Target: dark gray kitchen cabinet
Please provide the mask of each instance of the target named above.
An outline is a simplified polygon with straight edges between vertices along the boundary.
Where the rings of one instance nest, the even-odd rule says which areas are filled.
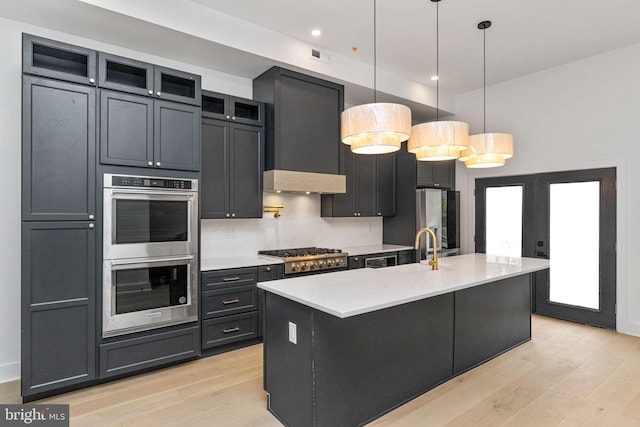
[[[455,189],[455,172],[456,160],[451,160],[447,161],[439,161],[435,162],[423,161],[417,161],[416,172],[417,173],[416,182],[417,187],[423,187],[449,189]]]
[[[344,87],[338,84],[277,67],[273,67],[253,80],[253,98],[266,103],[266,155],[265,170],[273,169],[335,174],[339,173],[340,115],[344,107]]]
[[[260,126],[251,126],[228,121],[202,118],[202,165],[200,189],[201,217],[210,219],[217,218],[262,218],[262,185],[264,146],[264,128]]]
[[[22,153],[22,221],[50,221],[54,220],[81,221],[89,220],[95,215],[95,89],[91,87],[29,76],[23,76]]]
[[[22,222],[22,316],[21,337],[22,343],[21,384],[24,401],[36,399],[53,390],[87,382],[96,378],[95,340],[96,326],[95,320],[96,246],[96,232],[91,221],[59,221],[55,222]]]
[[[233,122],[258,126],[264,126],[265,110],[264,103],[256,101],[219,93],[208,91],[202,91],[202,117],[225,120],[229,120]]]
[[[97,51],[56,41],[23,33],[22,43],[23,59],[22,63],[22,73],[88,85],[96,85],[97,81]]]
[[[167,101],[161,101],[142,96],[100,89],[100,155],[101,163],[128,166],[195,171],[199,170],[200,164],[200,107]]]
[[[196,358],[200,353],[200,326],[181,326],[167,329],[165,328],[153,333],[147,333],[143,335],[130,338],[118,339],[111,342],[100,344],[99,348],[100,370],[98,376],[102,379],[120,376],[156,367]]]
[[[396,215],[384,217],[383,222],[383,243],[414,246],[416,231],[416,188],[424,187],[455,190],[455,170],[457,160],[438,162],[417,161],[414,154],[407,152],[406,141],[396,155],[397,168],[396,173]]]
[[[259,272],[255,266],[245,268],[217,270],[202,273],[202,290],[201,295],[202,307],[201,311],[202,319],[202,349],[205,350],[258,337],[258,290],[256,285]]]
[[[395,214],[395,180],[396,162],[394,153],[379,155],[361,155],[352,153],[349,146],[341,144],[341,168],[340,173],[346,175],[347,189],[345,194],[321,195],[321,215],[327,217],[342,217],[353,216],[358,217],[389,216]]]
[[[410,250],[404,250],[398,251],[398,265],[403,265],[411,263],[416,262],[416,251],[412,249]]]
[[[146,96],[154,98],[200,106],[201,100],[201,77],[197,75],[111,54],[99,52],[98,57],[99,83],[100,87]]]

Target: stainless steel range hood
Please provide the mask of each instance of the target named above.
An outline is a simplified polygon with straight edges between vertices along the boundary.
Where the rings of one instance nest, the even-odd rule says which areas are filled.
[[[343,175],[307,172],[284,170],[270,170],[264,171],[263,180],[263,188],[265,192],[285,192],[304,193],[335,194],[346,193],[346,176]]]

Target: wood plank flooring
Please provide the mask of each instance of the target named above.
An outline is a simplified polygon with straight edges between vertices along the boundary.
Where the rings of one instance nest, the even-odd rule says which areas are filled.
[[[640,339],[610,331],[533,315],[533,339],[485,364],[449,381],[374,421],[369,426],[392,426],[397,427],[434,426],[640,426]],[[227,426],[232,427],[277,426],[281,425],[266,409],[266,395],[262,388],[262,345],[251,347],[43,400],[35,403],[70,403],[71,426]],[[0,384],[0,403],[20,403],[19,382]]]

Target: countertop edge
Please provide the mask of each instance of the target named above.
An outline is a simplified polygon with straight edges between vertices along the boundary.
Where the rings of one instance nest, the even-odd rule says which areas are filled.
[[[278,283],[281,281],[269,282],[262,282],[258,283],[258,287],[267,291],[307,306],[340,318],[346,318],[374,311],[392,307],[416,301],[466,289],[510,278],[545,270],[549,268],[548,261],[546,265],[530,266],[517,271],[502,273],[498,275],[490,277],[484,277],[465,281],[443,288],[425,292],[420,292],[416,294],[389,300],[353,310],[339,311],[335,310],[328,306],[319,304],[286,291],[279,288]],[[367,269],[360,269],[358,270],[350,270],[356,275],[361,271],[362,278],[365,279]],[[404,267],[400,266],[398,267],[390,267],[386,269],[388,274],[393,274],[393,269]]]

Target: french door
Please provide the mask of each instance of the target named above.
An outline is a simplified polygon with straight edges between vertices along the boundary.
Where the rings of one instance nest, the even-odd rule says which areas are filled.
[[[616,172],[614,168],[608,168],[482,179],[476,179],[476,252],[500,255],[544,258],[550,260],[550,269],[535,274],[532,311],[539,314],[607,328],[615,329],[616,263],[616,197],[615,186]]]

